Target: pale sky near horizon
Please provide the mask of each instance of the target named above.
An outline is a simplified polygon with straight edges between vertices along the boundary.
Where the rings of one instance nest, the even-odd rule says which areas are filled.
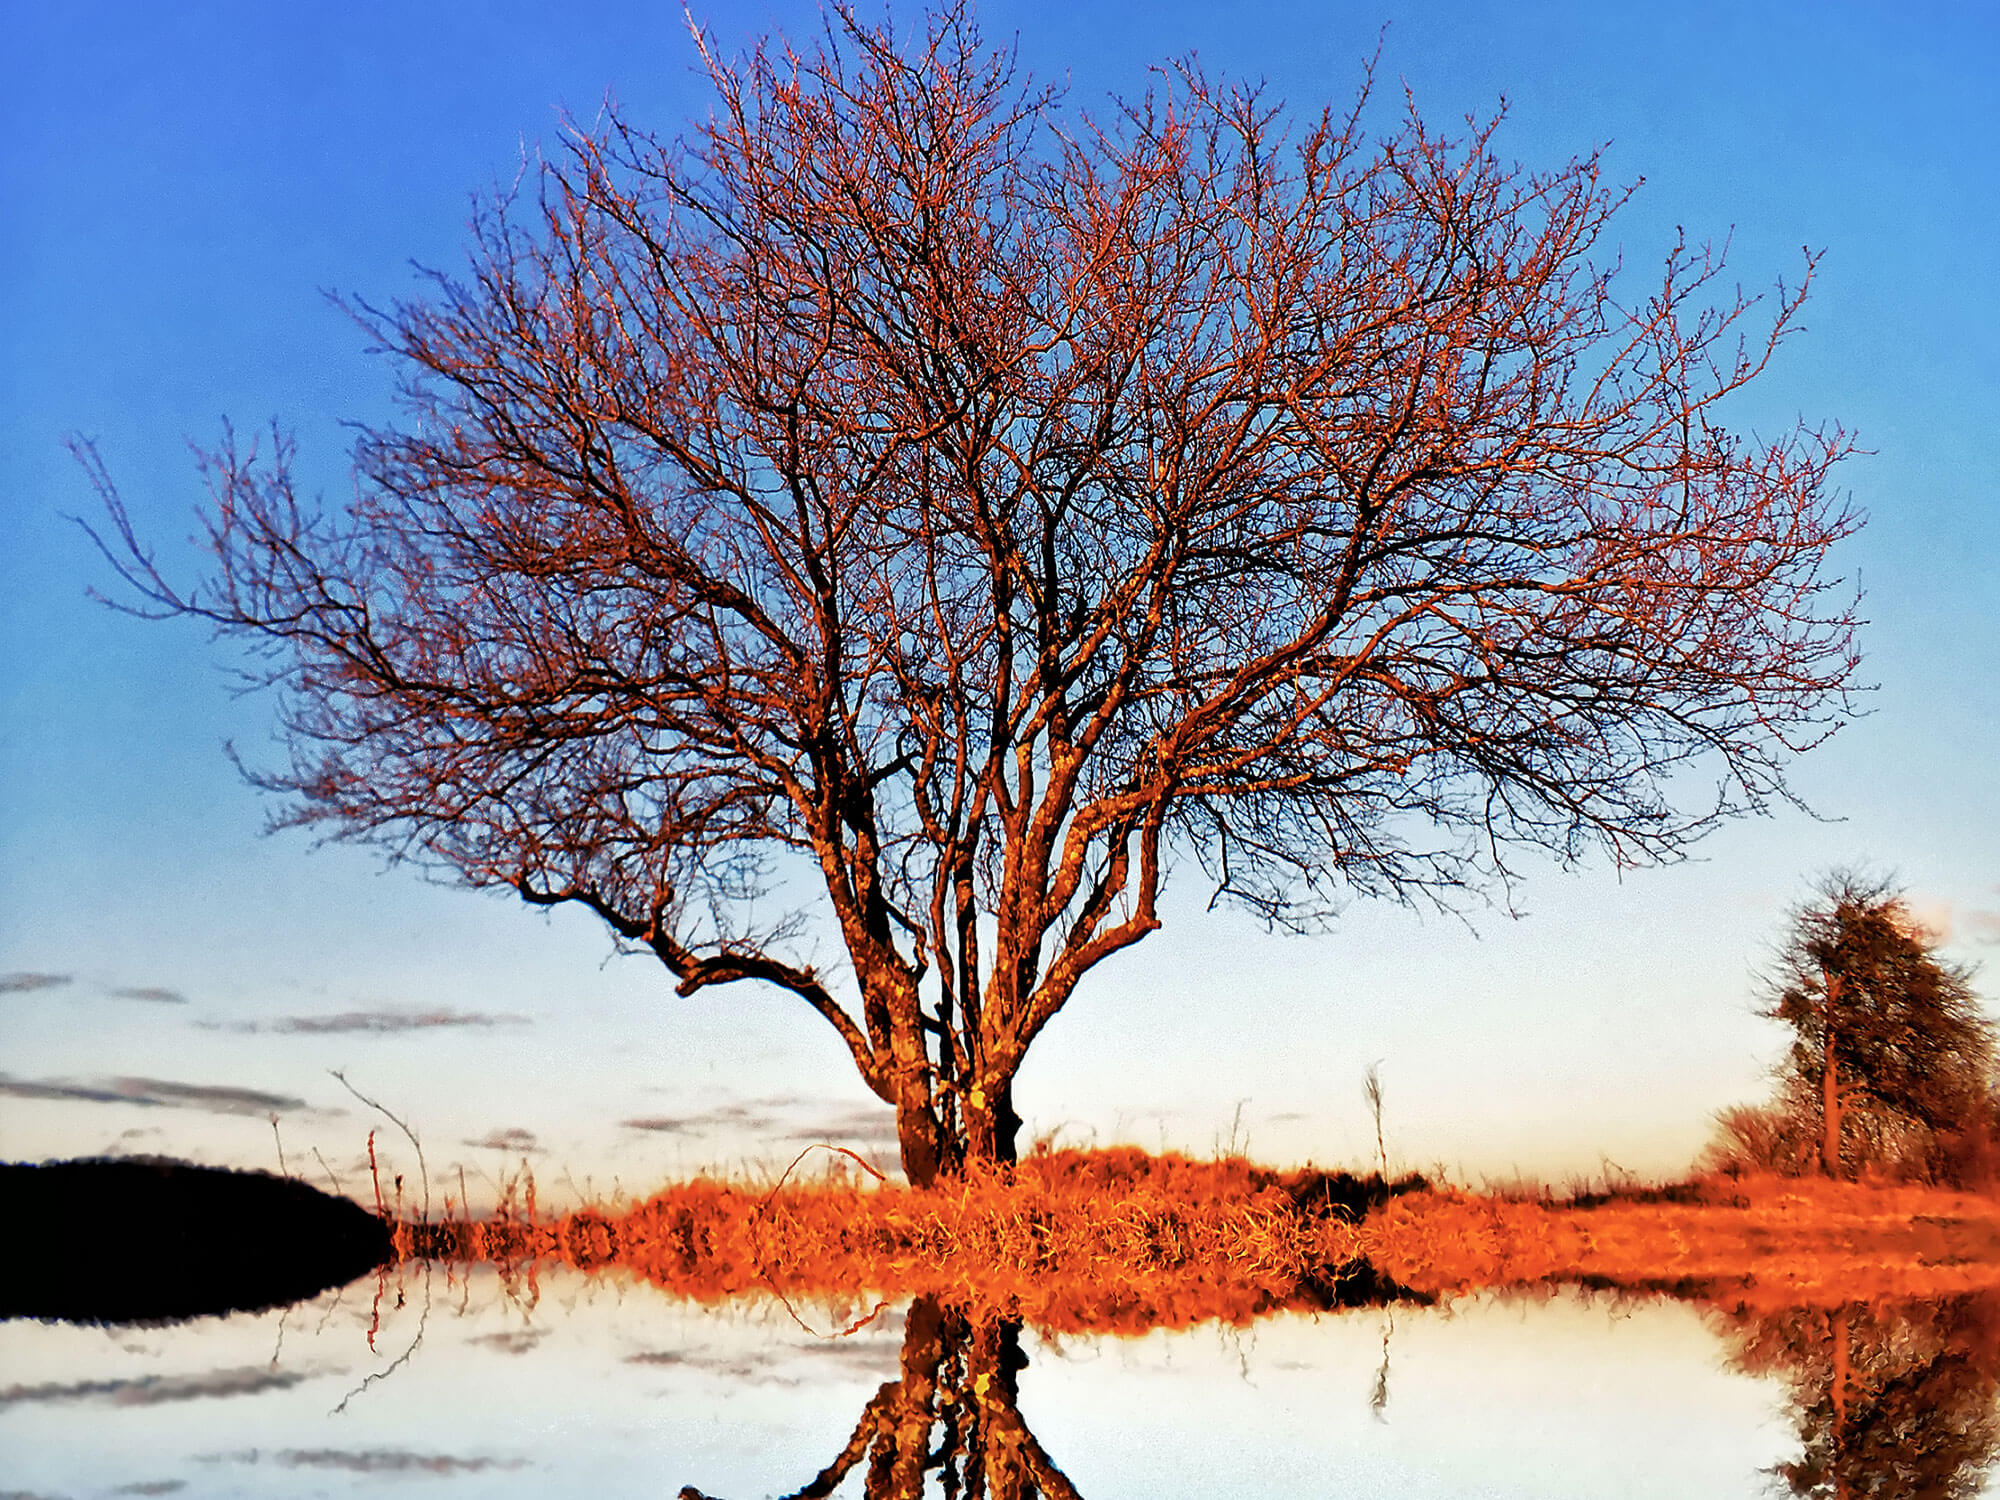
[[[705,1164],[776,1163],[820,1137],[893,1159],[889,1127],[827,1028],[792,999],[741,987],[683,1002],[649,961],[616,958],[592,921],[435,886],[365,850],[258,834],[266,809],[221,750],[268,751],[270,703],[230,697],[224,659],[194,628],[119,617],[84,597],[113,580],[69,517],[93,504],[62,437],[94,436],[146,535],[184,572],[198,482],[186,445],[277,421],[297,435],[302,474],[336,500],[345,489],[345,422],[385,417],[393,373],[323,292],[383,301],[414,291],[410,264],[458,265],[471,195],[514,179],[524,153],[612,91],[634,118],[666,132],[706,107],[677,5],[0,4],[10,46],[0,69],[0,795],[0,1158],[147,1151],[274,1166],[273,1112],[295,1169],[316,1149],[349,1189],[373,1118],[327,1074],[337,1068],[420,1130],[435,1180],[461,1160],[474,1182],[528,1153],[545,1181],[632,1187]],[[1736,417],[1751,428],[1835,418],[1867,448],[1839,476],[1871,522],[1835,559],[1865,590],[1868,714],[1798,764],[1793,784],[1811,808],[1733,824],[1670,870],[1530,869],[1513,902],[1456,920],[1358,904],[1327,937],[1289,940],[1204,909],[1206,892],[1184,881],[1162,932],[1098,972],[1037,1044],[1019,1084],[1030,1135],[1208,1150],[1233,1138],[1264,1160],[1364,1164],[1375,1152],[1360,1079],[1379,1059],[1392,1163],[1480,1177],[1675,1170],[1701,1145],[1713,1109],[1754,1096],[1785,1038],[1754,1014],[1753,972],[1813,875],[1841,862],[1894,871],[2000,1004],[2000,800],[1990,742],[2000,721],[2000,508],[1989,451],[2000,425],[2000,14],[1964,6],[1457,4],[1098,4],[984,6],[983,26],[1084,108],[1145,87],[1148,65],[1193,51],[1211,72],[1262,77],[1297,110],[1348,102],[1379,39],[1385,97],[1405,86],[1433,124],[1509,106],[1497,149],[1539,167],[1604,144],[1611,177],[1646,182],[1616,222],[1628,265],[1656,265],[1676,231],[1722,239],[1746,288],[1797,278],[1805,245],[1825,252],[1804,325]],[[809,3],[697,6],[722,45],[817,24]]]

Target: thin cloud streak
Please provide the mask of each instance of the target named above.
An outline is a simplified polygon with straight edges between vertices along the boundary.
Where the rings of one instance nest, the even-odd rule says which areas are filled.
[[[500,1151],[510,1153],[538,1153],[542,1150],[534,1133],[530,1130],[518,1128],[494,1129],[481,1139],[467,1139],[462,1143],[475,1149]]]
[[[306,1110],[309,1106],[302,1099],[258,1090],[226,1086],[194,1085],[145,1078],[129,1077],[82,1082],[71,1080],[24,1080],[0,1072],[0,1096],[69,1102],[130,1105],[141,1107],[185,1108],[232,1115],[258,1115]]]
[[[529,1018],[521,1015],[462,1012],[442,1008],[420,1011],[402,1010],[352,1011],[326,1015],[294,1015],[267,1022],[249,1022],[233,1028],[244,1032],[304,1035],[358,1034],[400,1034],[431,1029],[484,1028],[529,1024]]]
[[[113,989],[110,993],[116,998],[164,1004],[188,1004],[187,996],[175,990],[159,986],[143,986]]]
[[[72,975],[27,971],[13,971],[0,976],[0,993],[26,993],[64,986],[73,982]]]
[[[823,1142],[893,1151],[898,1145],[893,1115],[886,1110],[857,1105],[822,1114],[825,1102],[802,1097],[786,1097],[769,1100],[727,1104],[689,1113],[635,1117],[621,1121],[622,1128],[643,1133],[697,1138],[721,1134],[754,1139],[777,1147]],[[807,1111],[803,1119],[791,1111]]]

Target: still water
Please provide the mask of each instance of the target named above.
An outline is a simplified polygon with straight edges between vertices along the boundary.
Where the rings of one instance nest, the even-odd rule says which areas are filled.
[[[1978,1297],[1872,1309],[1747,1311],[1603,1291],[1467,1295],[1448,1304],[1273,1315],[1244,1327],[1204,1326],[1132,1336],[1047,1335],[998,1323],[972,1327],[933,1305],[790,1308],[774,1298],[695,1306],[613,1274],[547,1270],[534,1279],[416,1264],[283,1311],[121,1329],[16,1320],[0,1324],[0,1496],[609,1495],[889,1495],[1534,1497],[1981,1494],[1995,1445],[1996,1304]]]

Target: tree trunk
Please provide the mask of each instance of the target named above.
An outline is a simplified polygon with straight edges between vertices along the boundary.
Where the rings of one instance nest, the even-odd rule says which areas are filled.
[[[1010,1166],[1017,1161],[1017,1137],[1021,1121],[1012,1104],[1012,1076],[988,1079],[968,1089],[963,1100],[963,1115],[965,1136],[963,1158],[968,1168],[977,1165],[991,1167]]]
[[[1838,1179],[1841,1175],[1841,1119],[1836,1048],[1837,1034],[1835,1009],[1840,987],[1840,976],[1823,969],[1823,988],[1825,996],[1825,1010],[1823,1026],[1823,1065],[1822,1096],[1823,1131],[1821,1147],[1822,1168],[1826,1177]]]
[[[902,1167],[909,1182],[915,1188],[928,1188],[936,1182],[946,1162],[927,1071],[910,1067],[899,1074],[896,1105],[898,1137]]]

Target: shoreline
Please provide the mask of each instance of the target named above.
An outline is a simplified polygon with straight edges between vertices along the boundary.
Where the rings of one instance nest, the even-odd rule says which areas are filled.
[[[395,1228],[400,1258],[562,1263],[589,1272],[621,1272],[700,1302],[763,1289],[786,1297],[931,1296],[1067,1327],[1176,1325],[1215,1318],[1238,1323],[1279,1306],[1330,1308],[1572,1284],[1677,1295],[1738,1306],[1833,1306],[2000,1289],[2000,1198],[1940,1188],[1799,1178],[1724,1178],[1559,1200],[1367,1178],[1116,1151],[1029,1156],[1013,1174],[923,1191],[838,1177],[765,1189],[706,1178],[671,1186],[621,1212],[591,1207],[540,1222],[512,1216]]]
[[[1838,1307],[2000,1291],[2000,1198],[1970,1191],[1807,1178],[1720,1177],[1562,1198],[1515,1191],[1483,1194],[1409,1178],[1263,1169],[1239,1158],[1210,1161],[1121,1149],[1033,1153],[1017,1166],[922,1191],[837,1168],[821,1178],[764,1184],[706,1177],[669,1185],[642,1201],[537,1216],[532,1188],[485,1219],[395,1220],[292,1179],[138,1159],[9,1166],[14,1199],[40,1228],[12,1238],[9,1315],[124,1322],[273,1305],[381,1266],[491,1263],[531,1284],[542,1266],[631,1279],[702,1304],[748,1295],[847,1303],[921,1298],[1062,1331],[1135,1332],[1218,1320],[1239,1325],[1276,1310],[1322,1311],[1576,1285],[1747,1308]]]

